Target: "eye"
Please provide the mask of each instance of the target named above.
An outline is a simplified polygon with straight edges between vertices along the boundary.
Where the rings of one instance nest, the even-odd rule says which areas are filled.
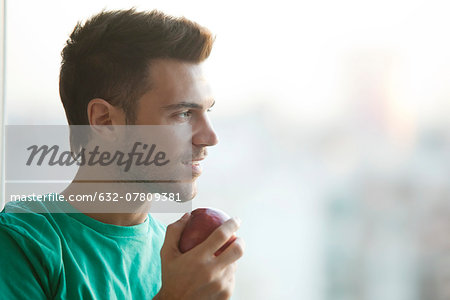
[[[184,112],[177,113],[176,116],[180,118],[184,118],[182,119],[188,118],[192,116],[192,112],[190,111],[182,111]]]

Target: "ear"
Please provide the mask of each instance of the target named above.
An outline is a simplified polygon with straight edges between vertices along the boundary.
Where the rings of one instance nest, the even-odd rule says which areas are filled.
[[[114,106],[109,103],[103,99],[96,98],[91,100],[88,104],[87,110],[90,127],[92,131],[103,138],[112,142],[116,141],[117,129],[115,125],[125,125],[126,120],[124,111],[120,108]]]
[[[124,111],[120,108],[114,106],[109,103],[105,100],[100,98],[96,98],[91,100],[88,104],[87,111],[90,126],[91,125],[125,125],[125,115]]]

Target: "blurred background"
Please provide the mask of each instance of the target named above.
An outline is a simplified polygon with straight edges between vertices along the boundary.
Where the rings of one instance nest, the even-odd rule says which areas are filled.
[[[211,118],[220,140],[203,165],[204,172],[199,181],[199,194],[193,201],[193,207],[217,207],[243,220],[239,234],[246,240],[247,250],[239,265],[234,300],[264,299],[355,300],[430,300],[450,299],[450,101],[450,42],[448,37],[450,5],[448,1],[351,0],[331,1],[56,1],[6,0],[4,124],[67,124],[58,93],[60,52],[77,21],[84,20],[104,8],[111,9],[136,7],[140,10],[155,8],[177,16],[185,16],[211,29],[217,37],[213,52],[205,67],[215,93],[216,103]],[[157,218],[168,224],[179,218],[180,214],[156,214]]]

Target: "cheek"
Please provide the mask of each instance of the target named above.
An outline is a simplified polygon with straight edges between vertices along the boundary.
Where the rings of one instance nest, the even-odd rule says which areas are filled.
[[[166,125],[167,123],[166,119],[168,119],[160,114],[156,114],[154,110],[138,110],[136,113],[136,120],[135,124],[138,125]]]

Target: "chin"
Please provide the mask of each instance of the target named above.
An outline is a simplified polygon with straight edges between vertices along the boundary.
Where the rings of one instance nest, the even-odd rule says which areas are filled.
[[[190,201],[197,195],[197,186],[195,181],[187,183],[182,183],[181,188],[177,191],[180,195],[180,198],[181,202],[185,202]]]

